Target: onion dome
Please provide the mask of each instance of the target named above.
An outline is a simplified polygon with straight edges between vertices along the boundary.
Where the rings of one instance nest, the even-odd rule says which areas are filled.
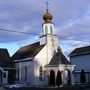
[[[47,8],[45,15],[44,13],[43,18],[43,19],[45,22],[46,23],[51,23],[52,18],[53,18],[51,14],[49,12]]]

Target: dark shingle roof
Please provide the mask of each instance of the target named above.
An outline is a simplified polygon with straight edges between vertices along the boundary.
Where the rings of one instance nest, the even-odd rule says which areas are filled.
[[[40,45],[39,42],[36,42],[36,43],[22,47],[11,57],[11,60],[19,60],[32,57],[35,57],[38,53],[45,45]]]
[[[3,67],[10,67],[10,56],[7,49],[0,48],[0,66]]]
[[[90,46],[85,46],[87,47],[83,47],[77,48],[70,53],[69,56],[75,56],[79,55],[88,54],[90,53]]]
[[[55,53],[52,58],[50,62],[47,66],[57,66],[61,64],[66,64],[64,65],[69,64],[71,64],[69,62],[62,52],[62,51]]]

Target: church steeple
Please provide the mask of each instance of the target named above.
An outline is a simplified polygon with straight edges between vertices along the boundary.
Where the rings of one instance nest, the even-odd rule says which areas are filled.
[[[55,33],[54,25],[53,25],[52,21],[53,17],[49,11],[49,9],[47,7],[45,14],[43,16],[44,24],[43,22],[43,27],[44,35],[50,34],[54,35]]]
[[[46,2],[46,12],[43,16],[43,21],[44,19],[45,23],[51,23],[52,18],[53,18],[49,11],[49,7],[48,9],[49,4],[50,3]]]
[[[40,45],[46,44],[46,54],[47,58],[46,56],[47,60],[46,63],[48,64],[50,61],[55,52],[57,52],[58,44],[59,46],[58,41],[58,35],[56,35],[55,28],[54,29],[54,24],[52,22],[53,17],[52,14],[51,14],[49,9],[47,7],[45,14],[44,13],[43,18],[44,22],[42,26],[43,30],[43,34],[40,38]]]
[[[58,35],[56,35],[55,28],[54,29],[54,24],[52,22],[53,17],[48,8],[48,6],[47,6],[45,14],[44,13],[43,18],[44,22],[42,26],[43,30],[43,34],[40,38],[40,45],[45,44],[46,44],[51,47],[52,52],[53,51],[57,51],[58,45]]]

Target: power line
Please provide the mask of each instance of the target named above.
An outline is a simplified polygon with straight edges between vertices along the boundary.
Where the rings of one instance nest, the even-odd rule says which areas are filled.
[[[42,14],[40,13],[38,13],[30,10],[26,10],[21,8],[16,7],[4,4],[1,4],[0,2],[0,5],[11,8],[19,10],[26,12],[35,14],[40,15]]]
[[[10,8],[21,10],[21,11],[28,12],[28,13],[33,13],[33,14],[42,15],[41,13],[38,13],[30,10],[25,10],[26,9],[18,8],[18,7],[10,6],[10,5],[2,4],[1,2],[0,5],[5,6],[5,7],[9,7]],[[81,24],[77,24],[77,25],[79,25],[86,28],[90,28],[90,27]],[[61,20],[62,22],[65,22],[65,20]],[[58,22],[59,18],[56,18]],[[22,32],[20,32],[21,34]],[[26,31],[25,33],[27,33]],[[75,23],[76,24],[76,23]]]
[[[16,7],[4,4],[1,4],[0,2],[0,5],[10,8],[16,9],[19,10],[30,13],[36,14],[41,16],[43,14],[35,12],[31,10],[28,10]],[[67,22],[65,20],[61,20],[63,22]],[[55,19],[59,20],[59,18],[57,18]]]
[[[28,34],[35,35],[41,35],[39,34],[31,33],[25,32],[15,31],[7,29],[0,29],[0,31],[3,31],[16,33]]]

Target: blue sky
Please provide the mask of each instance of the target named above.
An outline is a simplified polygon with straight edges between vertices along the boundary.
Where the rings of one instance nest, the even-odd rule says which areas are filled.
[[[45,6],[45,2],[48,1],[49,3],[49,11],[52,13],[53,17],[53,22],[55,26],[57,34],[58,32],[59,38],[60,45],[62,49],[65,53],[69,53],[75,48],[89,45],[90,43],[90,5],[90,0],[0,0],[0,29],[8,29],[13,31],[13,30],[22,32],[26,32],[38,34],[42,34],[43,33],[42,29],[42,25],[43,21],[42,17],[45,12],[46,7]],[[39,35],[24,34],[18,33],[7,32],[5,31],[0,31],[0,48],[7,48],[10,54],[11,55],[12,55],[21,47],[38,41],[39,39]]]

